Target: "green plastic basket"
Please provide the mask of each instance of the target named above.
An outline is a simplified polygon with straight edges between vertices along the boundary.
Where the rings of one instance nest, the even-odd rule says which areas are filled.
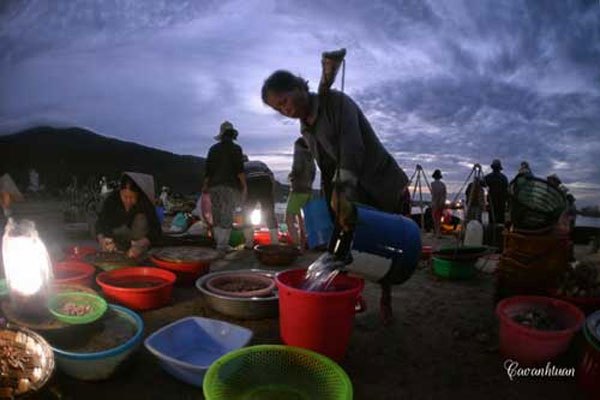
[[[108,306],[105,300],[101,297],[94,294],[82,292],[64,292],[56,295],[51,298],[48,303],[48,309],[58,320],[70,324],[85,324],[93,322],[100,318],[106,311]],[[86,314],[79,316],[68,315],[61,312],[61,307],[67,302],[71,302],[77,305],[91,305],[91,311]]]
[[[258,345],[240,349],[229,353],[215,361],[208,370],[203,381],[204,396],[208,400],[282,400],[351,400],[353,396],[352,384],[348,376],[340,366],[328,358],[312,351],[291,346],[277,345]]]
[[[466,279],[470,278],[474,275],[476,270],[474,262],[467,262],[467,263],[448,260],[443,259],[435,257],[433,259],[433,269],[435,274],[442,277],[450,279]]]

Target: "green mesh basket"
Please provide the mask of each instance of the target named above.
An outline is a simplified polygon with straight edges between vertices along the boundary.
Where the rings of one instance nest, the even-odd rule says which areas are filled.
[[[353,396],[352,385],[347,375],[340,366],[328,358],[314,352],[296,347],[280,345],[257,345],[230,352],[213,363],[204,377],[203,386],[204,395],[207,400],[324,400],[350,400]]]
[[[536,230],[548,227],[555,224],[566,207],[566,199],[563,193],[558,189],[549,184],[547,181],[538,178],[527,176],[519,176],[510,183],[509,190],[511,200],[510,207],[511,219],[515,227],[523,229]]]

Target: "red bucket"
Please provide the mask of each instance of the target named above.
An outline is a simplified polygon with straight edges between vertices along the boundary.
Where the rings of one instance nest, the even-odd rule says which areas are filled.
[[[547,297],[535,296],[515,296],[500,301],[496,308],[496,313],[500,321],[499,331],[500,349],[503,355],[508,359],[514,360],[525,366],[542,365],[566,351],[574,335],[581,327],[585,320],[584,314],[576,307],[568,302]],[[513,320],[513,317],[522,312],[537,306],[544,308],[562,329],[557,331],[544,331],[524,326]]]
[[[92,282],[95,271],[95,267],[89,264],[73,259],[69,259],[64,261],[58,262],[53,264],[54,280],[55,284],[67,285],[65,284],[74,285],[81,285],[90,287]]]
[[[600,343],[595,342],[595,340],[585,326],[584,329],[584,335],[586,339],[585,348],[578,372],[578,383],[581,389],[591,397],[588,398],[594,398],[593,396],[600,393]]]
[[[365,307],[361,295],[365,282],[361,279],[339,274],[334,280],[331,287],[336,290],[324,292],[309,292],[299,288],[305,276],[306,268],[283,271],[277,274],[275,279],[279,293],[279,318],[281,339],[285,344],[304,348],[318,352],[337,361],[342,361],[349,343],[355,313],[363,311]]]

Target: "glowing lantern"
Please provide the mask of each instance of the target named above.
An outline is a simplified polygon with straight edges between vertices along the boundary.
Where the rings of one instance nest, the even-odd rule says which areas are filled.
[[[9,219],[4,233],[2,253],[7,284],[13,310],[19,314],[29,316],[33,315],[38,316],[45,314],[46,306],[52,279],[52,273],[51,262],[46,247],[40,238],[33,222],[25,220],[17,224],[13,219]]]
[[[259,225],[261,222],[261,211],[260,209],[256,209],[251,212],[250,219],[252,225]]]

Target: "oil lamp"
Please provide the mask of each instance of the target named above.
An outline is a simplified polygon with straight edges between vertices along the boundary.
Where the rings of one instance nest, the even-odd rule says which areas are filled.
[[[38,320],[47,315],[46,308],[48,298],[50,294],[52,279],[52,273],[51,262],[46,247],[40,238],[33,222],[28,220],[17,222],[10,218],[6,226],[3,241],[2,253],[11,309],[22,318],[29,320]]]

